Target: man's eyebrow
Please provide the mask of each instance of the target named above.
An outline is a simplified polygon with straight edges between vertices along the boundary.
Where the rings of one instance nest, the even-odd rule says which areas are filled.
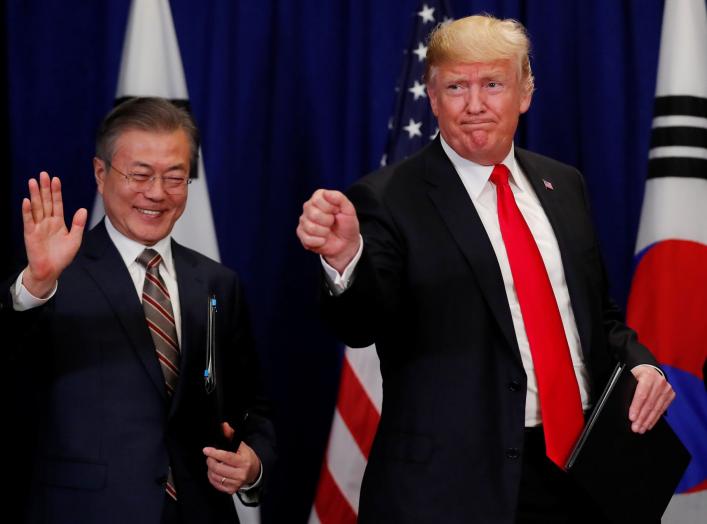
[[[150,169],[155,169],[152,165],[148,163],[139,161],[134,162],[130,164],[131,169],[132,168],[136,167]],[[186,165],[181,162],[171,165],[166,168],[166,171],[180,170],[186,170]]]

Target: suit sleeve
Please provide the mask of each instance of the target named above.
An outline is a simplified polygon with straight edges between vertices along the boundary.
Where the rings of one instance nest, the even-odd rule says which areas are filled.
[[[405,253],[404,242],[397,230],[394,219],[379,191],[366,178],[353,186],[346,192],[355,207],[363,239],[363,252],[355,271],[352,282],[347,290],[336,296],[329,291],[323,273],[321,279],[321,300],[323,317],[339,338],[351,347],[365,347],[374,343],[381,334],[383,328],[391,325],[399,311],[399,304],[404,298],[404,290],[400,279],[405,269]]]
[[[262,482],[255,488],[249,491],[246,500],[238,493],[239,498],[246,505],[254,506],[258,504],[273,468],[276,457],[276,442],[274,429],[271,419],[271,409],[265,393],[265,389],[251,328],[248,312],[242,287],[236,279],[233,295],[234,297],[229,349],[223,380],[224,393],[224,418],[242,435],[242,440],[252,448],[262,463]]]

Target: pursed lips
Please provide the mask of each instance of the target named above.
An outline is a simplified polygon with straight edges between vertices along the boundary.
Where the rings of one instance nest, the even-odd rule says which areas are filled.
[[[486,119],[484,120],[466,120],[461,122],[460,125],[465,126],[469,126],[476,127],[492,125],[494,122],[491,120]]]

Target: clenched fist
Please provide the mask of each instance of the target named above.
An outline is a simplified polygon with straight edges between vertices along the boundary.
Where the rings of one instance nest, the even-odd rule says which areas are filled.
[[[314,252],[324,257],[328,264],[341,273],[353,258],[358,250],[360,241],[360,229],[354,206],[344,194],[338,191],[319,189],[312,196],[303,206],[303,212],[300,217],[297,229],[297,235],[304,248]]]

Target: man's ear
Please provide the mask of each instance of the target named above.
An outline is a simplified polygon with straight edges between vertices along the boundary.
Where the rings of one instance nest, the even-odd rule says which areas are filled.
[[[102,196],[105,179],[106,174],[107,175],[106,163],[101,159],[95,156],[93,159],[94,175],[97,186],[98,191]]]
[[[437,101],[438,92],[436,88],[432,84],[432,82],[428,82],[426,85],[427,95],[428,93],[429,102],[433,113],[437,118],[438,114],[438,99]]]
[[[519,111],[521,115],[527,112],[530,106],[532,99],[532,92],[528,88],[524,93],[521,98]]]

